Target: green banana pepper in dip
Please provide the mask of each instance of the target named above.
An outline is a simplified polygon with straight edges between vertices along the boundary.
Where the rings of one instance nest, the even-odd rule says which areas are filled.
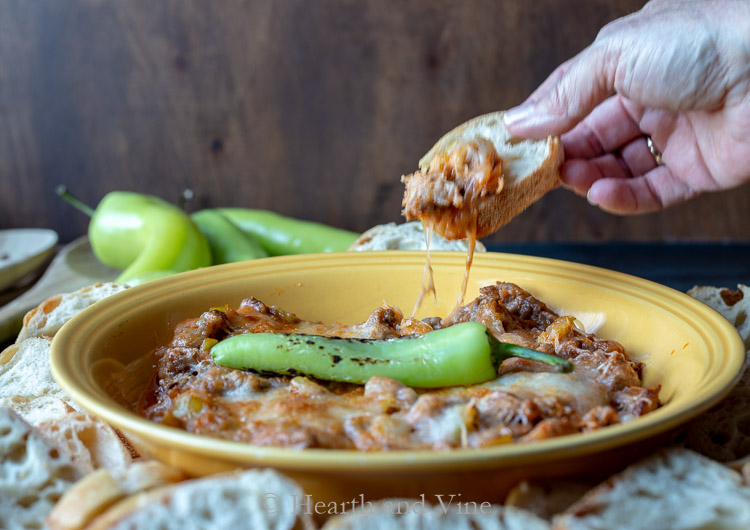
[[[498,341],[482,323],[465,322],[420,335],[380,340],[314,336],[301,334],[249,333],[229,337],[210,347],[210,356],[215,363],[225,367],[256,372],[262,374],[305,375],[323,380],[364,384],[373,376],[389,377],[409,386],[427,388],[477,384],[496,378],[500,362],[511,357],[521,357],[549,364],[561,372],[573,371],[573,363],[559,357],[516,345]]]
[[[237,208],[222,208],[217,209],[245,232],[252,235],[271,256],[310,253],[345,251],[359,237],[358,233],[353,232],[318,223],[300,220],[280,215],[271,211]]]
[[[211,253],[208,242],[196,225],[183,210],[157,197],[133,192],[117,191],[108,193],[93,212],[64,189],[59,189],[58,194],[86,213],[92,215],[87,232],[94,254],[103,264],[124,270],[115,281],[122,283],[158,271],[181,272],[211,265]]]

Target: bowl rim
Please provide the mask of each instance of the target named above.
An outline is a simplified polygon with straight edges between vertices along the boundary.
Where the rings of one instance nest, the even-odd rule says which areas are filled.
[[[687,294],[657,283],[613,270],[556,259],[497,252],[475,254],[473,267],[496,266],[502,263],[536,273],[553,271],[558,278],[586,278],[586,282],[617,290],[626,289],[688,321],[710,322],[712,335],[722,343],[722,370],[717,378],[710,381],[700,400],[691,400],[675,410],[668,404],[633,421],[590,432],[561,436],[525,444],[514,443],[484,448],[437,450],[398,450],[378,452],[365,452],[354,449],[296,449],[259,446],[200,435],[154,423],[126,409],[110,398],[110,403],[103,403],[75,368],[69,346],[79,325],[93,326],[128,300],[140,297],[143,301],[172,292],[184,290],[198,279],[230,277],[250,270],[260,274],[270,269],[298,264],[305,267],[354,266],[375,259],[380,264],[403,264],[416,261],[424,265],[424,251],[362,251],[273,257],[194,270],[155,280],[115,294],[84,310],[66,323],[53,339],[50,366],[54,380],[83,408],[126,433],[157,445],[239,465],[260,465],[286,469],[331,473],[366,467],[368,471],[387,473],[394,470],[425,471],[503,467],[511,463],[515,466],[581,456],[619,447],[667,432],[714,405],[727,394],[740,377],[745,357],[744,345],[736,329],[718,312]],[[433,267],[466,260],[461,252],[439,251],[431,253]]]

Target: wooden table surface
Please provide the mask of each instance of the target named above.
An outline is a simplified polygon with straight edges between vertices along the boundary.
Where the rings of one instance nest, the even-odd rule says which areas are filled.
[[[413,171],[419,158],[440,135],[469,117],[518,104],[559,64],[592,42],[602,24],[640,8],[643,0],[377,0],[133,1],[70,0],[53,2],[0,1],[0,228],[53,227],[65,243],[85,233],[87,219],[55,197],[54,188],[63,183],[93,206],[111,189],[135,190],[174,200],[188,187],[197,195],[190,207],[237,206],[270,209],[284,214],[359,231],[380,223],[400,220],[401,174]],[[750,241],[750,186],[705,197],[660,213],[636,217],[609,216],[566,190],[555,190],[492,238],[494,242],[721,241]]]

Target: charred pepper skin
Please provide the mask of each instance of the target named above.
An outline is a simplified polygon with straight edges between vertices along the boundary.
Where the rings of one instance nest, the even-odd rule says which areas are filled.
[[[181,272],[211,265],[211,253],[207,240],[187,214],[177,207],[155,196],[123,191],[113,191],[102,199],[94,212],[89,225],[88,233],[93,252],[102,263],[115,268],[124,269],[116,281],[125,283],[146,273],[157,271]]]
[[[268,253],[256,240],[252,235],[243,231],[225,215],[218,210],[207,209],[196,212],[190,216],[208,241],[211,251],[213,264],[220,264],[231,263],[267,257]]]
[[[409,386],[420,388],[431,388],[475,384],[495,379],[500,362],[510,357],[524,357],[552,365],[562,372],[572,372],[573,364],[561,358],[512,344],[502,343],[492,336],[483,324],[475,322],[466,322],[417,336],[378,340],[315,336],[298,334],[250,333],[229,337],[210,348],[211,360],[222,366],[264,374],[305,375],[324,380],[364,384],[373,376],[389,377]]]
[[[359,237],[358,233],[353,232],[318,223],[299,220],[263,210],[236,208],[220,208],[219,211],[225,215],[243,231],[253,236],[258,242],[271,256],[312,253],[345,251]]]

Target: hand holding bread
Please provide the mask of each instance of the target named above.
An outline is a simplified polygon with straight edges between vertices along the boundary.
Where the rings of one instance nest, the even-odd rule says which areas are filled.
[[[709,191],[727,190],[750,182],[750,118],[750,71],[747,67],[747,51],[750,46],[750,4],[745,0],[652,0],[637,12],[606,25],[591,45],[558,67],[521,106],[510,110],[505,117],[509,129],[518,136],[533,138],[560,135],[567,155],[560,174],[563,184],[605,210],[619,214],[639,214],[659,210]]]

